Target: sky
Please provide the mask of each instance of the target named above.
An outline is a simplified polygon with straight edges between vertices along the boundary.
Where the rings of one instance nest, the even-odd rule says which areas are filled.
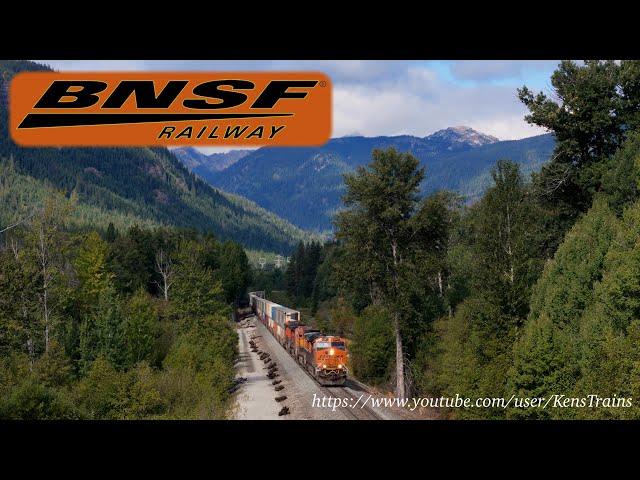
[[[176,70],[195,71],[312,70],[325,72],[333,81],[333,137],[356,135],[372,136],[385,135],[389,136],[405,134],[423,137],[443,128],[464,125],[505,140],[518,139],[545,133],[541,128],[527,124],[524,119],[526,109],[517,98],[516,89],[525,85],[535,91],[551,93],[550,76],[559,61],[486,61],[482,60],[454,61],[385,61],[365,60],[307,61],[275,60],[271,61],[153,60],[37,60],[59,71],[172,71]],[[220,151],[225,149],[215,148],[204,151]]]

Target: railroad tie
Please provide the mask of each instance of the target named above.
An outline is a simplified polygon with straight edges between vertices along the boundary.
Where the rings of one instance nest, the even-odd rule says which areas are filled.
[[[278,416],[281,416],[290,414],[290,410],[289,407],[285,406],[279,411]]]

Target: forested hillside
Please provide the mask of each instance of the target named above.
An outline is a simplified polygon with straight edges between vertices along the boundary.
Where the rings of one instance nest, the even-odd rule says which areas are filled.
[[[7,121],[7,87],[11,76],[19,71],[45,69],[31,62],[2,61],[0,68],[0,166],[12,175],[3,182],[2,202],[4,207],[0,212],[0,220],[9,223],[29,214],[32,204],[28,203],[31,199],[42,198],[53,188],[69,194],[73,192],[78,198],[77,223],[104,230],[110,221],[117,227],[122,229],[134,224],[170,225],[214,233],[218,238],[238,241],[248,248],[287,254],[299,240],[307,238],[304,232],[250,201],[218,191],[194,175],[165,148],[23,148],[14,144],[8,136]]]
[[[220,243],[212,236],[166,228],[146,229],[135,227],[119,232],[111,223],[102,237],[95,231],[78,232],[71,223],[79,200],[50,191],[32,216],[19,225],[2,226],[0,236],[0,419],[226,419],[230,406],[230,390],[233,384],[237,337],[229,317],[231,307],[244,292],[249,282],[250,269],[243,247],[231,241]]]
[[[245,291],[250,279],[250,269],[244,247],[235,242],[218,240],[235,238],[254,246],[287,251],[301,232],[244,199],[222,194],[191,175],[166,149],[19,149],[7,136],[6,84],[14,72],[42,68],[30,62],[3,62],[0,66],[0,246],[0,419],[220,419],[228,416],[238,338],[228,315]]]
[[[521,88],[517,95],[529,110],[526,121],[550,129],[557,139],[552,159],[530,180],[518,163],[497,158],[486,193],[474,205],[465,205],[455,193],[421,194],[420,185],[426,173],[415,155],[391,149],[374,150],[370,163],[345,176],[345,208],[337,218],[337,240],[322,247],[299,245],[284,275],[277,272],[261,280],[266,289],[286,290],[287,302],[305,309],[317,325],[350,338],[352,373],[361,379],[394,390],[398,396],[417,396],[519,399],[507,408],[497,405],[442,409],[445,418],[521,418],[566,419],[639,418],[640,304],[640,61],[586,61],[584,65],[566,61],[552,74],[553,97]],[[549,408],[525,406],[524,398],[551,399]]]
[[[206,180],[212,175],[229,167],[245,156],[252,152],[249,150],[231,150],[227,152],[206,154],[192,147],[180,147],[171,150],[174,155],[194,173]]]
[[[393,147],[399,151],[412,153],[427,171],[419,191],[425,194],[444,189],[454,191],[464,196],[468,202],[477,200],[490,183],[490,170],[498,159],[509,158],[520,165],[525,176],[539,169],[549,158],[554,144],[553,135],[545,135],[514,141],[501,141],[465,127],[455,127],[440,131],[423,138],[409,136],[387,137],[348,137],[333,139],[320,148],[261,148],[243,157],[227,168],[218,172],[207,172],[204,178],[221,189],[244,196],[302,228],[320,231],[332,230],[334,215],[341,206],[341,198],[345,191],[342,175],[370,162],[372,149]]]

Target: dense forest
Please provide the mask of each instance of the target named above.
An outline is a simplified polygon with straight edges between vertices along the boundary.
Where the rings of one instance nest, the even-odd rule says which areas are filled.
[[[262,274],[264,285],[286,297],[291,303],[308,310],[315,324],[350,338],[352,372],[362,380],[395,389],[398,395],[490,397],[549,397],[553,395],[639,398],[640,394],[640,249],[640,61],[562,62],[551,77],[552,97],[522,87],[517,94],[529,111],[526,120],[549,130],[557,138],[552,160],[530,178],[510,159],[498,159],[492,171],[492,183],[480,200],[468,207],[455,194],[444,191],[422,196],[419,187],[425,174],[415,156],[392,149],[374,150],[370,163],[345,176],[344,210],[335,217],[336,240],[326,245],[299,245],[284,273]],[[442,413],[455,418],[640,418],[639,407],[617,408],[517,409],[458,409]]]
[[[243,247],[231,241],[219,242],[211,235],[203,235],[193,230],[131,228],[121,232],[110,222],[102,235],[95,231],[76,231],[68,224],[78,200],[58,194],[49,196],[31,217],[19,225],[1,228],[0,240],[0,418],[17,419],[192,419],[226,418],[230,407],[230,390],[234,377],[234,361],[237,354],[237,336],[230,318],[231,306],[243,295],[250,280],[250,270]]]
[[[213,231],[221,239],[237,241],[250,249],[288,254],[298,241],[311,238],[308,234],[245,198],[225,193],[213,188],[187,169],[170,151],[164,148],[24,148],[15,144],[9,137],[7,99],[9,82],[13,75],[22,71],[48,70],[48,67],[25,61],[0,61],[0,166],[3,170],[3,182],[0,197],[3,207],[0,211],[0,222],[9,223],[29,213],[29,209],[53,189],[78,196],[78,207],[74,213],[74,223],[92,228],[102,228],[110,222],[122,229],[135,225],[162,226],[173,226],[196,229],[202,232]]]
[[[305,234],[245,199],[220,193],[189,173],[169,151],[162,149],[20,148],[9,139],[7,128],[7,87],[11,76],[19,71],[47,69],[31,62],[2,61],[0,71],[0,419],[215,419],[228,417],[238,339],[229,316],[246,291],[251,271],[243,245],[287,253]]]

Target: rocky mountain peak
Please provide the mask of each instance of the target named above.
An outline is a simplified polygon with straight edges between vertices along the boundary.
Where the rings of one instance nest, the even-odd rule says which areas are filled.
[[[467,126],[456,126],[440,130],[426,137],[426,139],[450,143],[450,148],[461,146],[481,146],[497,142],[500,140],[493,136],[479,132]]]

